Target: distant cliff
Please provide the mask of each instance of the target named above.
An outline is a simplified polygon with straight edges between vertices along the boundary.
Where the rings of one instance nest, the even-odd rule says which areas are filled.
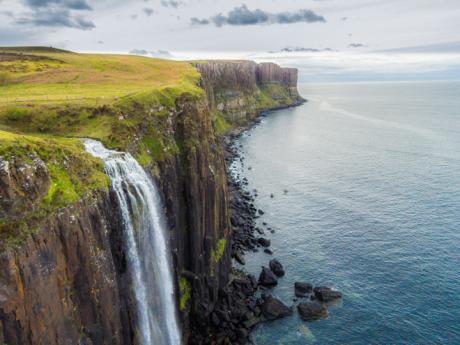
[[[272,63],[263,63],[259,64],[249,61],[210,61],[205,63],[196,65],[202,76],[201,86],[206,90],[211,108],[215,109],[231,126],[240,125],[245,125],[256,117],[260,111],[285,107],[298,104],[304,102],[297,90],[298,70],[293,68],[284,68]]]
[[[13,154],[9,154],[0,140],[0,344],[16,345],[101,344],[137,344],[136,323],[126,269],[126,256],[122,241],[119,208],[109,189],[98,162],[60,146],[44,151],[26,141],[18,151],[14,140],[24,141],[22,136],[12,140]],[[90,120],[116,119],[110,139],[137,157],[160,188],[167,215],[179,299],[177,303],[180,312],[184,343],[189,343],[192,333],[200,333],[207,329],[221,288],[229,282],[231,266],[231,229],[226,168],[219,135],[237,126],[248,124],[262,111],[299,104],[302,100],[296,89],[297,73],[296,69],[284,69],[272,64],[258,64],[245,61],[209,62],[196,65],[201,74],[200,85],[205,91],[202,96],[185,92],[147,102],[138,98],[127,106],[87,108],[83,110]],[[60,113],[60,121],[78,121],[78,113],[68,109]],[[65,194],[67,183],[76,191],[70,195]],[[212,333],[207,340],[197,337],[201,343],[212,343]],[[59,202],[47,207],[51,196]],[[52,121],[47,133],[53,134]]]

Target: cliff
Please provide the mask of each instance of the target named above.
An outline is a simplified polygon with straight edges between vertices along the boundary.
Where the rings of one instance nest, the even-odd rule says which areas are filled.
[[[274,109],[296,105],[303,101],[297,90],[297,69],[289,68],[284,68],[272,63],[263,63],[259,64],[249,61],[211,61],[196,65],[201,74],[201,85],[206,92],[210,106],[213,110],[217,119],[221,121],[224,127],[244,126],[251,122],[261,110]]]
[[[108,146],[131,152],[150,174],[162,192],[169,226],[184,343],[209,343],[213,338],[194,337],[190,335],[207,332],[220,289],[228,284],[231,270],[231,227],[225,162],[219,135],[236,126],[249,123],[260,111],[297,104],[302,101],[296,90],[296,71],[271,64],[258,65],[252,62],[211,62],[195,64],[200,74],[191,74],[175,86],[123,98],[108,104],[85,105],[75,104],[40,106],[0,109],[0,125],[23,134],[3,133],[0,137],[0,226],[0,344],[137,344],[136,324],[126,268],[118,205],[109,191],[101,163],[85,154],[78,139],[61,139],[63,135],[78,137],[86,135],[101,140]],[[198,82],[202,89],[194,87]]]

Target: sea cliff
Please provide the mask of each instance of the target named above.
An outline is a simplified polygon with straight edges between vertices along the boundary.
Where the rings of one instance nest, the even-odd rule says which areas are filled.
[[[4,129],[0,143],[0,226],[0,344],[16,345],[23,344],[137,344],[136,317],[133,308],[134,302],[128,279],[119,207],[104,176],[102,164],[84,153],[75,138],[86,136],[101,140],[107,146],[132,153],[144,167],[161,191],[167,219],[183,337],[183,343],[213,343],[214,339],[212,320],[219,293],[231,280],[232,231],[229,191],[222,136],[233,128],[250,124],[262,111],[299,104],[302,100],[296,89],[297,71],[272,64],[258,64],[246,61],[208,61],[180,67],[192,72],[185,87],[160,88],[152,94],[123,98],[111,104],[62,104],[37,107],[33,104],[20,107],[6,107],[0,117],[0,123]],[[41,53],[32,58],[62,61],[69,64],[67,56],[47,56]],[[233,339],[218,339],[223,343],[238,339],[235,333]],[[30,123],[22,123],[26,116]]]

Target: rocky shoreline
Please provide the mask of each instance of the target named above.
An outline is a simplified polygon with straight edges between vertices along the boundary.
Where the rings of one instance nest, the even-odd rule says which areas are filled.
[[[272,295],[271,291],[277,284],[278,278],[285,275],[283,265],[274,257],[269,263],[268,267],[263,267],[258,278],[245,272],[234,268],[230,284],[219,291],[219,302],[211,316],[213,332],[216,336],[208,343],[227,344],[242,344],[251,343],[250,332],[260,323],[274,320],[293,315],[296,305],[288,306]],[[266,116],[267,112],[261,114],[256,120],[246,127],[236,129],[227,135],[223,140],[224,149],[230,198],[231,222],[233,230],[232,239],[232,258],[241,265],[245,265],[244,254],[251,251],[255,252],[262,251],[270,255],[274,255],[270,249],[271,241],[264,236],[275,231],[266,222],[262,222],[262,227],[257,226],[256,220],[264,214],[263,210],[256,208],[255,201],[258,195],[257,190],[249,191],[249,183],[244,176],[236,175],[229,169],[234,161],[244,164],[244,158],[241,154],[239,140],[243,133],[260,123],[261,117]],[[305,321],[310,321],[327,317],[327,305],[341,299],[341,293],[326,287],[315,287],[306,282],[297,282],[293,288],[294,303],[303,299],[302,303],[297,303],[297,308],[300,318]]]

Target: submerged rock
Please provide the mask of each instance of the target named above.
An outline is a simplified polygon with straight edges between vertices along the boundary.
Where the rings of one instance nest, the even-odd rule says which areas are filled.
[[[262,270],[260,274],[259,279],[258,281],[260,285],[268,287],[272,287],[277,285],[277,279],[273,272],[269,269],[265,267],[262,267]]]
[[[307,321],[311,321],[316,320],[322,318],[326,318],[328,315],[328,311],[325,305],[317,301],[313,301],[315,302],[300,303],[297,308],[300,316],[302,320]]]
[[[264,317],[268,320],[273,320],[282,318],[293,314],[292,308],[288,307],[279,300],[271,296],[269,296],[262,305],[262,312]]]
[[[295,290],[295,296],[298,297],[306,297],[310,294],[311,294],[313,290],[313,286],[311,284],[304,282],[296,282],[294,286]]]
[[[271,245],[271,241],[268,239],[261,237],[256,241],[262,246],[265,247],[269,247]]]
[[[315,287],[314,290],[315,297],[319,300],[326,303],[332,302],[342,298],[342,294],[338,291],[332,290],[331,288],[327,287]]]
[[[272,259],[269,263],[269,266],[270,268],[276,276],[281,277],[285,275],[285,272],[283,267],[281,263],[276,259]]]

